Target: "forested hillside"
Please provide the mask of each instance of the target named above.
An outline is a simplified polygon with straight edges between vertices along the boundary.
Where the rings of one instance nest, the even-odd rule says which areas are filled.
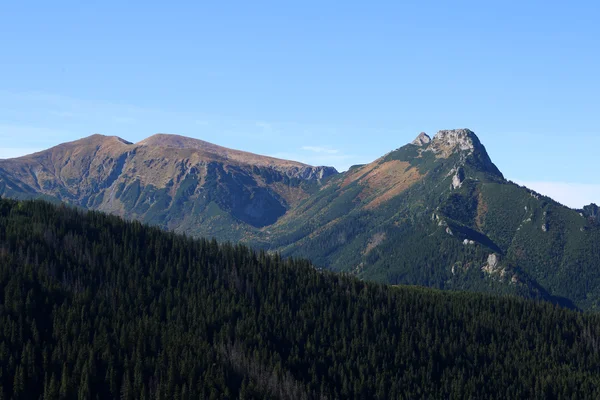
[[[177,235],[96,212],[87,213],[45,203],[0,200],[0,397],[6,399],[84,399],[107,398],[134,399],[276,399],[405,399],[522,398],[595,399],[600,397],[600,318],[533,301],[366,283],[350,277],[317,270],[305,261],[253,252],[247,248]]]
[[[579,211],[570,209],[549,198],[506,180],[491,160],[485,148],[471,130],[440,131],[432,140],[424,133],[411,143],[391,152],[370,164],[355,167],[344,173],[330,177],[320,190],[291,209],[260,237],[251,242],[252,246],[279,250],[283,255],[307,258],[316,264],[337,271],[349,272],[363,279],[395,284],[421,285],[435,288],[521,295],[528,298],[538,298],[585,310],[600,310],[600,225],[593,206]]]
[[[318,167],[229,149],[199,140],[180,136],[159,134],[134,144],[119,138],[96,135],[20,158],[0,161],[0,196],[19,200],[37,198],[107,212],[196,237],[215,237],[219,240],[244,243],[253,248],[309,260],[315,265],[334,271],[349,273],[365,280],[391,284],[422,285],[430,288],[518,295],[589,311],[600,311],[600,228],[597,207],[589,206],[584,210],[572,210],[546,197],[506,180],[475,133],[467,129],[441,130],[432,138],[422,132],[413,142],[392,151],[369,164],[356,166],[343,173],[327,167]]]

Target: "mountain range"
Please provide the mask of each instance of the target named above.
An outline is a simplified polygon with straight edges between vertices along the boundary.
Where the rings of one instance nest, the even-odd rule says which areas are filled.
[[[600,306],[600,227],[596,204],[574,211],[538,193],[507,180],[494,164],[477,136],[469,129],[441,130],[432,139],[423,132],[412,142],[385,155],[369,164],[354,166],[342,174],[331,167],[317,167],[225,148],[199,140],[173,135],[158,134],[135,144],[119,138],[96,135],[20,158],[0,161],[0,196],[20,199],[41,198],[114,214],[190,235],[215,237],[221,240],[238,241],[287,256],[307,258],[318,266],[381,282],[520,295],[547,300],[575,308],[594,310]]]

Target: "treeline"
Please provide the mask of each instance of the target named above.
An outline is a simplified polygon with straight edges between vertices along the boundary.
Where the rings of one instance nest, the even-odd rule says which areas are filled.
[[[422,288],[389,287],[317,270],[305,261],[252,251],[245,247],[188,238],[95,212],[86,213],[41,202],[0,201],[0,397],[4,399],[301,399],[391,399],[546,398],[567,399],[600,398],[600,318],[533,301],[463,293],[444,293]]]

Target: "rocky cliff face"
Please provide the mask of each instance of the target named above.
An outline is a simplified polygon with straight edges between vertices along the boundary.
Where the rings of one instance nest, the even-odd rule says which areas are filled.
[[[414,145],[418,146],[422,146],[426,145],[430,143],[431,139],[425,132],[421,132],[416,139],[412,142],[410,142]]]
[[[457,159],[455,168],[462,166],[468,169],[487,173],[495,176],[500,179],[503,179],[503,175],[491,160],[485,148],[475,133],[468,129],[457,129],[453,130],[440,130],[434,137],[424,151],[432,152],[438,158],[446,159],[453,158]]]
[[[472,154],[480,145],[480,144],[475,134],[471,131],[467,129],[457,129],[455,130],[441,130],[435,135],[428,150],[433,152],[440,157],[446,158],[457,151],[463,151]]]
[[[297,178],[305,180],[321,180],[333,175],[337,174],[338,172],[335,168],[322,166],[317,167],[309,166],[304,166],[299,168],[295,167],[286,168],[284,172],[288,177],[293,178]]]

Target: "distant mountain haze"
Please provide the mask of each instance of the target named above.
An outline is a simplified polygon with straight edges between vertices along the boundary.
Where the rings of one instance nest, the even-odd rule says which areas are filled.
[[[120,138],[96,135],[16,159],[0,160],[0,195],[17,199],[44,198],[111,213],[192,235],[243,242],[288,256],[308,258],[319,266],[351,273],[365,279],[395,284],[414,284],[440,288],[514,294],[542,299],[578,308],[595,309],[600,306],[600,233],[597,209],[593,204],[581,210],[573,210],[533,191],[506,180],[474,132],[467,129],[441,130],[432,137],[423,132],[412,142],[393,151],[368,164],[355,166],[341,174],[331,167],[315,166],[229,149],[199,140],[173,135],[158,134],[134,144]]]

